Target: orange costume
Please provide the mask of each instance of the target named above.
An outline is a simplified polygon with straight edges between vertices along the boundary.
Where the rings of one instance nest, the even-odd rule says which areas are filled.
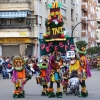
[[[89,67],[88,61],[86,57],[85,58],[86,51],[84,47],[80,47],[82,48],[77,49],[79,53],[80,57],[79,64],[80,64],[79,68],[79,72],[81,80],[80,85],[81,83],[81,92],[79,96],[80,97],[87,97],[88,96],[88,92],[86,88],[86,86],[85,79],[86,81],[87,77],[91,77],[91,73]]]
[[[13,73],[12,81],[15,85],[15,88],[13,96],[15,98],[24,98],[24,92],[23,87],[24,89],[24,84],[26,76],[26,74],[24,66],[24,60],[23,59],[19,57],[15,57],[14,61],[13,59],[13,64],[14,68]]]

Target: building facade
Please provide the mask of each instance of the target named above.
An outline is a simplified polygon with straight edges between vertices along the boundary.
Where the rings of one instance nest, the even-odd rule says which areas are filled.
[[[100,46],[100,0],[98,0],[97,9],[97,26],[96,33],[97,31],[96,35],[97,33],[97,39],[98,37],[97,41],[96,41],[98,46]]]
[[[71,19],[70,19],[71,24],[70,25],[71,26],[71,36],[76,37],[74,38],[74,42],[77,42],[80,41],[81,34],[80,33],[81,33],[81,25],[77,25],[81,21],[81,5],[80,5],[81,4],[81,0],[69,0],[71,5],[70,11],[71,11],[71,17],[70,17]],[[76,28],[73,30],[74,27]],[[68,8],[69,6],[66,7]],[[69,12],[69,11],[68,12]],[[77,26],[76,25],[77,25]],[[75,26],[76,26],[76,27]],[[73,33],[72,33],[73,32]]]
[[[37,15],[34,15],[34,11],[35,7],[34,4],[34,0],[8,0],[10,1],[6,0],[0,0],[0,55],[5,56],[21,55],[25,54],[26,55],[32,55],[34,50],[34,47],[36,43],[36,39],[38,38],[37,33]]]
[[[67,32],[68,30],[68,35],[71,36],[73,35],[75,38],[75,42],[79,41],[80,40],[84,40],[88,42],[88,48],[91,44],[95,45],[95,27],[95,22],[86,22],[87,19],[94,19],[96,18],[95,13],[96,15],[96,4],[95,0],[52,0],[8,0],[0,0],[0,55],[6,56],[19,55],[24,55],[22,54],[29,55],[33,55],[38,53],[39,55],[39,49],[37,50],[38,38],[40,38],[42,33],[46,32],[45,23],[45,21],[49,14],[49,10],[47,6],[47,4],[52,2],[55,1],[62,2],[63,5],[61,9],[61,12],[63,16],[64,24],[64,28]],[[76,25],[83,20],[84,23],[77,26],[72,33],[72,31],[75,25]]]
[[[82,23],[81,26],[82,24],[81,29],[82,29],[81,34],[81,40],[85,40],[88,44],[88,48],[91,47],[92,47],[96,46],[96,42],[97,38],[96,33],[96,16],[97,18],[96,12],[97,0],[82,0],[81,6],[82,12],[82,18],[81,19]],[[86,21],[89,20],[91,21]]]

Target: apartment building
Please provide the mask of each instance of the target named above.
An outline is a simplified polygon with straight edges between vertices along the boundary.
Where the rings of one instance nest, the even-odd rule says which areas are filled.
[[[98,39],[96,41],[98,46],[100,46],[100,0],[98,0],[97,9],[97,26],[96,33],[97,31],[96,35],[97,33],[97,37]]]
[[[71,5],[71,7],[69,7],[69,3],[68,5],[67,8],[69,8],[68,13],[70,11],[71,14],[70,17],[68,16],[69,18],[68,18],[69,21],[69,18],[72,18],[70,19],[70,26],[71,26],[71,36],[76,37],[74,38],[74,42],[77,42],[80,41],[81,34],[80,33],[81,33],[81,25],[77,25],[81,21],[81,5],[80,4],[81,4],[81,0],[67,0],[70,1],[70,5]],[[76,28],[73,30],[74,27]],[[73,33],[72,33],[72,30],[73,30]],[[68,24],[69,25],[69,24]],[[77,25],[77,26],[76,26]],[[75,26],[76,26],[76,27]]]
[[[82,24],[81,29],[82,29],[81,34],[81,40],[85,40],[88,44],[88,47],[91,47],[96,46],[96,38],[97,40],[96,32],[96,16],[97,18],[96,13],[97,0],[82,0],[81,6],[82,12],[82,18],[81,19],[82,23],[81,26]],[[91,21],[86,21],[89,20]],[[95,21],[92,21],[93,20]]]
[[[35,45],[37,41],[38,36],[37,32],[38,28],[37,22],[38,24],[38,17],[36,13],[37,13],[36,8],[35,0],[0,0],[0,55],[7,56],[17,55],[21,55],[25,54],[26,55],[30,55],[34,54],[34,51]]]
[[[65,30],[69,31],[69,36],[71,36],[73,27],[79,22],[81,21],[81,0],[0,0],[0,55],[6,56],[19,55],[25,54],[26,55],[33,55],[39,53],[39,51],[35,48],[38,43],[37,37],[38,38],[40,38],[41,34],[42,33],[46,32],[45,23],[45,21],[49,14],[50,9],[48,9],[47,4],[52,2],[55,1],[62,2],[63,5],[61,9],[61,14],[62,12],[64,22],[64,26]],[[81,25],[78,25],[75,29],[73,33],[73,35],[75,38],[75,42],[79,41],[81,36]],[[39,48],[39,45],[38,46]]]

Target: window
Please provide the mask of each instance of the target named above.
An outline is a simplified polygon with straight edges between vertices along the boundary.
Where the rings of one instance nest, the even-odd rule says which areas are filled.
[[[73,0],[71,0],[71,4],[73,4]]]
[[[76,4],[78,5],[78,0],[76,0]]]
[[[66,19],[66,9],[61,8],[63,9],[61,9],[62,17],[63,15]]]
[[[15,25],[16,21],[15,23],[15,20],[12,19],[11,21],[11,25]]]
[[[10,25],[10,20],[6,20],[6,25]]]
[[[31,25],[29,24],[33,25],[36,24],[36,19],[35,18],[33,19],[28,19],[26,20],[26,24],[27,24]]]
[[[42,24],[42,16],[39,16],[38,24],[41,26]]]
[[[76,21],[78,21],[78,14],[76,14]]]
[[[64,0],[64,3],[68,2],[66,1],[68,0]]]
[[[0,24],[1,26],[2,22],[0,19]]]
[[[100,0],[98,0],[98,3],[100,3]]]
[[[71,19],[73,22],[73,9],[71,9]]]

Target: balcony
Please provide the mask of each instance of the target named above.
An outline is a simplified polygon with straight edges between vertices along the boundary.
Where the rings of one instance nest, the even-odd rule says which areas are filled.
[[[25,3],[26,2],[30,3],[32,1],[30,0],[0,0],[0,3],[19,3],[17,2]]]
[[[31,29],[31,26],[29,25],[0,25],[0,29],[20,29],[27,28]]]
[[[87,35],[87,30],[82,30],[81,35],[81,37],[86,37]]]
[[[84,11],[88,11],[88,7],[87,3],[82,3],[81,5],[81,9]]]
[[[32,0],[0,0],[0,11],[14,11],[18,10],[16,11],[23,10],[32,10],[30,9],[34,10],[33,7],[34,9],[33,2],[30,1]]]
[[[87,16],[82,16],[81,21],[83,22],[81,23],[88,24],[87,18],[88,20]]]

